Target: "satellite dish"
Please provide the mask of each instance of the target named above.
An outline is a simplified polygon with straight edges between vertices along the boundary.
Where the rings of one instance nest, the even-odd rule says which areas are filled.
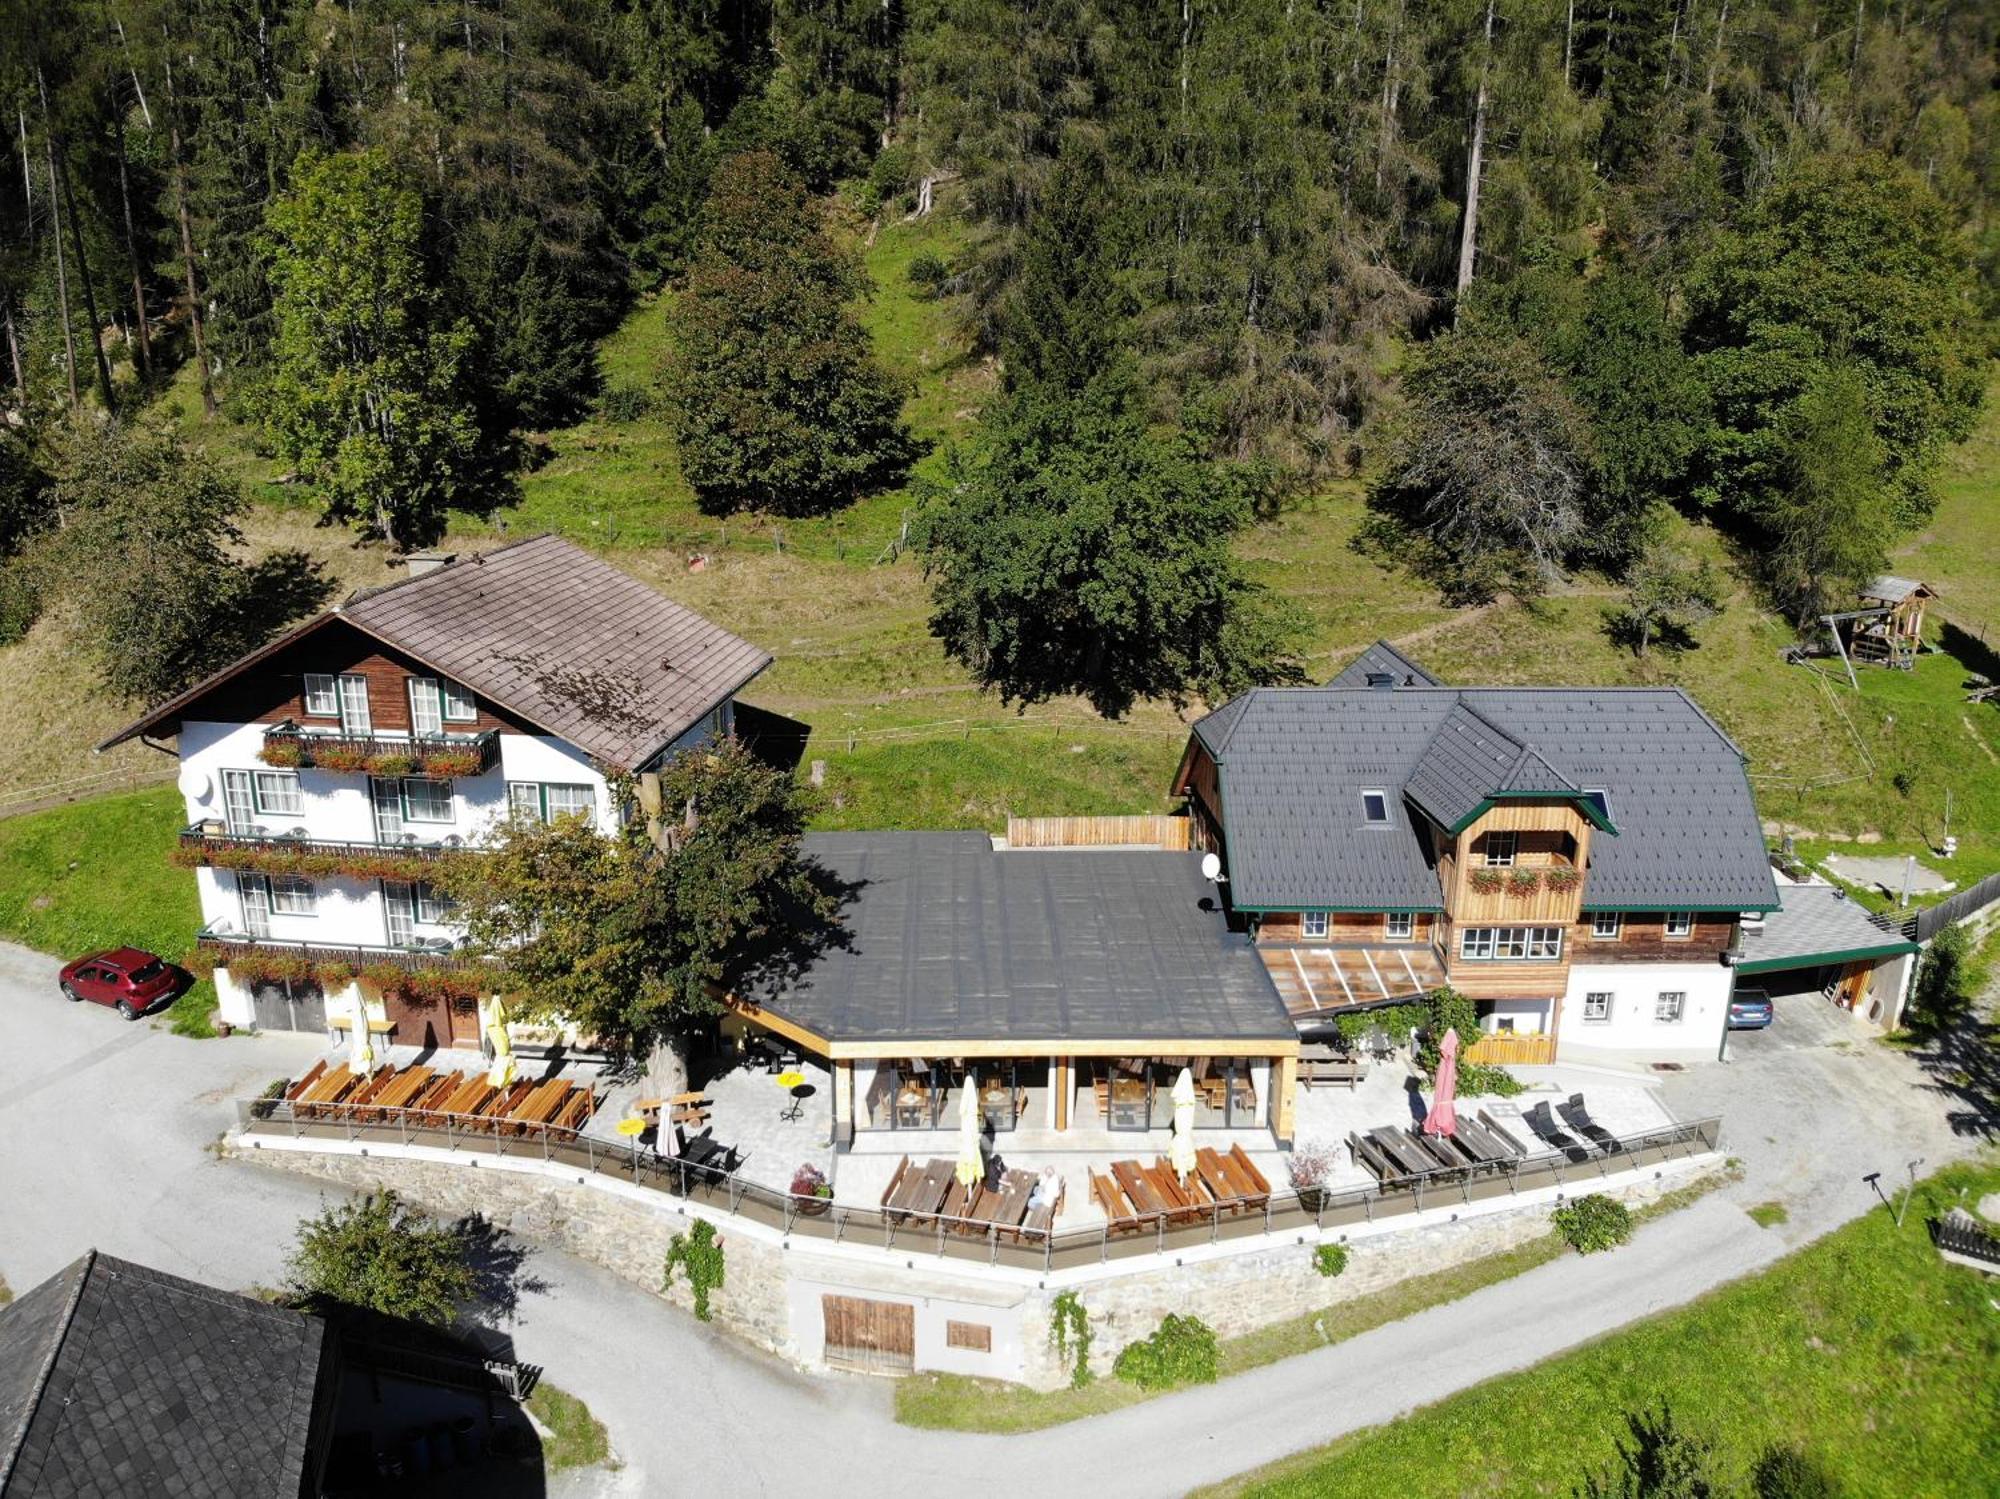
[[[197,802],[207,801],[212,789],[212,781],[208,774],[197,767],[184,767],[179,774],[177,782],[179,789],[185,797]]]
[[[1220,882],[1222,865],[1219,856],[1213,852],[1208,852],[1203,855],[1200,866],[1203,877],[1212,882]]]

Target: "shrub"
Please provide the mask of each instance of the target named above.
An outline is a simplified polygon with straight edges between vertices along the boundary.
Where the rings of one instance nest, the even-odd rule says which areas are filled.
[[[626,424],[640,421],[653,414],[658,405],[652,392],[639,387],[612,387],[606,389],[599,399],[598,414],[604,422],[616,424]]]
[[[1552,1215],[1552,1222],[1568,1243],[1582,1255],[1612,1248],[1628,1239],[1633,1229],[1632,1214],[1623,1204],[1601,1194],[1588,1194],[1556,1209]]]
[[[1218,1377],[1218,1344],[1215,1332],[1198,1318],[1168,1314],[1151,1337],[1131,1344],[1120,1352],[1113,1368],[1118,1378],[1150,1391],[1194,1383],[1213,1383]]]
[[[1776,1447],[1766,1451],[1753,1467],[1751,1489],[1757,1499],[1837,1499],[1842,1490],[1836,1480],[1813,1458],[1797,1447]]]
[[[1090,1383],[1094,1376],[1088,1360],[1092,1339],[1087,1313],[1075,1291],[1063,1291],[1056,1296],[1051,1309],[1050,1342],[1059,1359],[1070,1364],[1070,1384],[1072,1388],[1081,1388]]]
[[[711,1321],[710,1294],[724,1283],[725,1267],[723,1246],[713,1224],[704,1218],[695,1222],[690,1232],[672,1236],[664,1264],[662,1291],[670,1289],[676,1267],[684,1269],[692,1292],[694,1313],[699,1321]]]
[[[454,1321],[461,1305],[475,1298],[479,1279],[470,1262],[468,1235],[458,1226],[436,1224],[425,1214],[402,1204],[394,1192],[385,1191],[328,1209],[301,1224],[289,1268],[291,1291],[304,1302],[328,1301],[369,1309],[394,1317],[446,1327]]]
[[[1350,1253],[1344,1244],[1322,1244],[1315,1249],[1313,1257],[1315,1268],[1322,1277],[1333,1278],[1343,1273],[1348,1263]]]
[[[1459,1066],[1457,1092],[1462,1096],[1490,1095],[1500,1097],[1512,1097],[1524,1091],[1524,1085],[1503,1068],[1493,1065],[1461,1062]]]
[[[918,293],[933,298],[940,294],[951,275],[948,263],[936,252],[926,250],[914,256],[906,271],[907,280]]]

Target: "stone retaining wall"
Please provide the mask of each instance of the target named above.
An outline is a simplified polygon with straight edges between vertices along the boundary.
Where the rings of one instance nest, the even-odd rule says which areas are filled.
[[[980,1375],[1052,1389],[1068,1381],[1047,1340],[1053,1300],[1062,1289],[1075,1289],[1092,1320],[1094,1369],[1106,1375],[1121,1348],[1152,1333],[1167,1312],[1198,1316],[1225,1338],[1326,1309],[1410,1278],[1444,1271],[1520,1245],[1549,1232],[1550,1203],[1539,1201],[1465,1217],[1364,1233],[1349,1243],[1349,1265],[1340,1277],[1321,1277],[1313,1262],[1314,1241],[1262,1244],[1170,1263],[1125,1261],[1049,1277],[1008,1276],[951,1262],[818,1253],[804,1240],[786,1250],[754,1233],[718,1224],[725,1251],[725,1284],[711,1297],[714,1318],[740,1336],[805,1368],[823,1368],[822,1297],[832,1294],[893,1302],[912,1307],[916,1368]],[[232,1138],[226,1155],[363,1190],[386,1187],[445,1216],[482,1215],[500,1228],[591,1261],[657,1294],[669,1241],[694,1221],[670,1200],[654,1204],[555,1176],[384,1154],[246,1147]],[[1721,1157],[1707,1155],[1606,1189],[1606,1193],[1636,1207],[1721,1169]],[[987,1352],[953,1346],[951,1328],[969,1324],[989,1331]],[[664,1294],[679,1307],[692,1306],[684,1276]]]

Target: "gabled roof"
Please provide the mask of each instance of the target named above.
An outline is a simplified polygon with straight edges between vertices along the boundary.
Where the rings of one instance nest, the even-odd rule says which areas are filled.
[[[1325,685],[1340,688],[1371,687],[1370,676],[1388,676],[1394,678],[1393,687],[1445,685],[1436,677],[1385,640],[1379,639],[1363,650],[1359,656]]]
[[[0,1312],[0,1499],[79,1499],[84,1496],[232,1495],[247,1499],[293,1499],[300,1493],[321,1367],[323,1324],[310,1317],[92,1251]]]
[[[97,747],[102,749],[180,719],[205,694],[294,641],[337,619],[346,622],[617,769],[639,769],[769,665],[773,657],[564,539],[547,535],[497,548],[348,599],[161,705]]]
[[[1491,801],[1512,795],[1570,797],[1604,832],[1594,840],[1585,901],[1588,909],[1772,909],[1777,897],[1740,750],[1689,698],[1675,688],[1462,688],[1255,688],[1194,725],[1194,735],[1217,762],[1233,901],[1242,909],[1438,910],[1442,903],[1439,882],[1413,820],[1413,810],[1455,831]],[[1388,827],[1367,825],[1359,794],[1374,787],[1400,792]]]
[[[1927,597],[1936,597],[1936,592],[1920,581],[1891,575],[1878,575],[1860,590],[1859,597],[1866,599],[1880,599],[1892,603],[1900,603],[1911,595],[1920,591]]]

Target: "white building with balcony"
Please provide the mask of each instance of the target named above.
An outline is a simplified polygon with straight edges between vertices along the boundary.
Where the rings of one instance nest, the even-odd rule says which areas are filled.
[[[409,579],[352,596],[158,707],[105,742],[175,737],[188,820],[178,851],[198,884],[203,922],[198,943],[213,960],[222,1015],[233,1023],[296,1030],[348,1025],[358,996],[377,1027],[405,1044],[477,1044],[476,979],[457,958],[462,931],[423,873],[440,854],[475,848],[508,816],[588,815],[606,833],[626,814],[612,794],[613,775],[645,782],[671,755],[738,731],[736,693],[770,664],[772,657],[570,543],[546,535],[465,558],[413,558]]]

